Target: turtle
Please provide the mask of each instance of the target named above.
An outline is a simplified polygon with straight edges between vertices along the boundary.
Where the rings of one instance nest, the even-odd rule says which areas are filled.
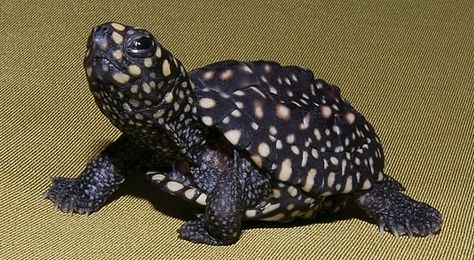
[[[226,60],[217,62],[189,71],[147,30],[110,21],[94,27],[88,39],[84,66],[90,90],[99,109],[121,133],[120,137],[93,158],[77,178],[55,177],[45,195],[62,211],[88,215],[100,209],[129,175],[140,173],[160,190],[201,207],[196,217],[185,222],[178,231],[181,238],[197,243],[213,245],[227,245],[235,243],[242,234],[242,222],[255,220],[285,222],[299,218],[312,220],[322,212],[335,212],[345,209],[347,204],[358,205],[379,227],[380,231],[390,231],[393,235],[426,236],[439,233],[442,225],[442,214],[430,205],[413,199],[403,193],[405,189],[401,183],[384,173],[384,156],[381,142],[372,125],[341,94],[340,88],[314,76],[310,69],[299,66],[284,66],[274,61],[263,60],[251,61]]]

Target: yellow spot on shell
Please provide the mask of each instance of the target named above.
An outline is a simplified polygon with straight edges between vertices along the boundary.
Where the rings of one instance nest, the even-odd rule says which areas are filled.
[[[321,114],[324,118],[328,118],[330,117],[332,113],[332,109],[330,107],[326,106],[321,106]]]
[[[223,80],[227,80],[231,78],[233,74],[232,70],[228,69],[229,70],[226,70],[220,74],[220,79]]]
[[[281,119],[286,121],[289,120],[290,116],[290,109],[286,106],[282,104],[278,104],[276,108],[276,113],[277,117]]]
[[[279,174],[279,179],[282,181],[287,181],[290,179],[292,172],[292,163],[290,159],[288,158],[284,160],[282,162]]]
[[[205,116],[201,118],[202,122],[208,126],[212,126],[213,125],[213,121],[211,117],[207,116]]]
[[[206,108],[207,109],[212,108],[216,105],[216,101],[214,99],[208,98],[203,98],[199,100],[199,104],[202,108]]]
[[[162,73],[164,77],[165,75],[165,77],[170,75],[171,74],[170,65],[168,60],[164,60],[162,66]]]
[[[352,176],[348,176],[346,182],[344,189],[342,192],[343,193],[349,193],[352,189],[353,188],[352,185]]]
[[[260,155],[264,157],[268,157],[270,153],[270,148],[268,144],[264,142],[263,142],[259,144],[258,148],[258,152]]]
[[[329,188],[330,186],[330,188],[334,185],[335,181],[336,174],[334,173],[336,172],[330,172],[327,178],[327,184]]]
[[[355,122],[355,117],[354,113],[350,112],[348,113],[347,113],[345,117],[348,124],[351,125]]]
[[[203,74],[203,79],[208,80],[212,79],[214,76],[215,72],[213,71],[208,71]]]
[[[309,170],[307,175],[306,178],[305,182],[302,188],[303,191],[308,192],[313,188],[314,184],[314,182],[316,174],[316,170],[313,168]]]
[[[225,133],[224,134],[227,139],[234,145],[235,145],[239,142],[241,135],[241,131],[236,129],[232,130],[230,130]]]
[[[262,158],[260,155],[256,154],[255,154],[251,156],[251,158],[258,167],[262,167],[263,163]]]

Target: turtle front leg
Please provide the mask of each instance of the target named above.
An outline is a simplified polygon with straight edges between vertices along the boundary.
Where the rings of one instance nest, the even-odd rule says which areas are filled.
[[[206,208],[204,214],[199,214],[196,219],[187,222],[180,228],[179,232],[181,237],[192,242],[216,245],[226,245],[231,244],[237,241],[241,232],[241,224],[243,217],[244,208],[242,196],[242,188],[235,169],[222,173],[214,189],[207,195]]]
[[[57,208],[64,212],[74,212],[88,215],[103,206],[112,193],[113,194],[124,181],[126,174],[142,161],[146,160],[147,156],[145,152],[126,138],[125,136],[121,136],[120,138],[110,145],[90,162],[78,178],[70,178],[56,177],[52,179],[52,185],[43,197],[51,199]]]

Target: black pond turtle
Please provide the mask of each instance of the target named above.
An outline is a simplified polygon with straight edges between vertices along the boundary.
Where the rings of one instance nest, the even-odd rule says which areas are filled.
[[[338,211],[348,202],[358,204],[379,226],[380,230],[390,230],[395,236],[408,235],[424,236],[440,232],[442,221],[440,213],[429,205],[414,200],[401,193],[403,185],[383,173],[384,157],[380,141],[370,123],[341,96],[339,88],[313,76],[311,70],[295,66],[283,66],[273,61],[259,61],[245,62],[230,60],[218,62],[189,72],[148,31],[115,23],[107,23],[94,28],[89,38],[84,64],[91,91],[100,110],[123,134],[90,162],[82,174],[76,179],[54,178],[52,186],[45,194],[61,211],[88,214],[99,209],[130,173],[142,171],[156,187],[183,199],[203,206],[203,212],[182,226],[179,231],[181,237],[194,242],[218,245],[230,244],[237,241],[241,233],[241,222],[251,220],[290,221],[296,218],[313,218],[319,211]]]

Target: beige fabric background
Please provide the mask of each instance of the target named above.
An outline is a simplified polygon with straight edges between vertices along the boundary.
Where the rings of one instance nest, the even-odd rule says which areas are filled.
[[[473,163],[474,155],[473,85],[474,69],[474,4],[470,1],[310,1],[163,1],[157,0],[65,1],[1,0],[0,9],[0,259],[325,259],[474,259],[474,234]],[[77,176],[91,157],[119,135],[100,113],[87,89],[82,63],[87,36],[94,25],[111,20],[148,28],[190,69],[223,59],[271,59],[287,64],[298,64],[312,68],[316,75],[340,86],[346,96],[377,128],[384,144],[388,163],[387,172],[408,186],[407,193],[440,209],[446,219],[442,234],[426,238],[395,238],[388,234],[379,234],[377,227],[362,219],[339,216],[329,221],[324,220],[296,225],[249,225],[236,245],[225,247],[212,247],[178,240],[176,230],[193,212],[188,205],[155,191],[139,180],[128,183],[121,191],[122,195],[89,218],[55,212],[51,203],[40,196],[49,186],[51,176]]]

